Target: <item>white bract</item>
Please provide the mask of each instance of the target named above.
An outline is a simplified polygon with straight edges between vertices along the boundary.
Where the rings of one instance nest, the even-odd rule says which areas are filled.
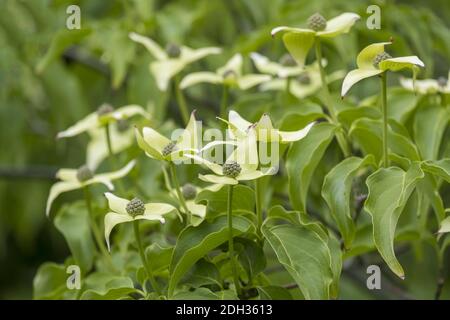
[[[446,80],[444,77],[437,79],[439,80],[431,79],[418,80],[407,78],[401,77],[400,82],[401,86],[408,90],[417,92],[421,94],[428,94],[439,93],[450,94],[450,71],[448,76]]]
[[[185,159],[185,155],[188,154],[198,153],[200,151],[201,141],[201,127],[195,117],[195,110],[191,114],[189,122],[186,128],[181,133],[177,139],[173,141],[164,136],[153,129],[148,127],[144,127],[141,134],[140,130],[136,128],[135,130],[138,146],[145,151],[146,155],[154,159],[170,161]]]
[[[199,83],[204,83],[221,84],[233,87],[237,87],[241,90],[246,90],[251,88],[271,79],[271,76],[259,74],[242,74],[242,70],[243,58],[241,54],[235,54],[225,65],[213,72],[194,72],[184,77],[180,83],[180,88],[184,89]]]
[[[256,132],[253,127],[250,127],[246,137],[235,142],[236,147],[222,166],[212,162],[197,155],[189,155],[187,156],[197,161],[197,163],[204,165],[214,172],[214,174],[203,175],[199,174],[199,178],[204,181],[219,185],[235,185],[239,183],[239,181],[254,180],[266,175],[269,175],[274,173],[275,168],[270,168],[269,170],[265,171],[258,170],[259,161],[258,157]]]
[[[340,15],[327,21],[324,29],[320,31],[316,31],[310,28],[297,28],[285,26],[275,27],[271,32],[272,37],[280,33],[282,34],[282,38],[286,48],[300,67],[303,67],[305,63],[305,59],[309,51],[312,47],[316,38],[332,38],[344,33],[348,33],[356,21],[360,19],[360,16],[354,13],[347,12]]]
[[[412,69],[414,80],[419,67],[424,67],[424,63],[416,56],[408,56],[392,58],[387,58],[377,63],[376,60],[381,55],[385,54],[384,47],[392,43],[393,42],[383,42],[369,45],[358,54],[356,63],[358,68],[349,72],[344,79],[342,86],[341,95],[344,96],[354,84],[366,78],[378,75],[386,71],[397,71],[406,68]]]
[[[263,114],[257,123],[251,123],[243,118],[235,111],[230,111],[229,113],[228,120],[220,119],[228,124],[228,127],[231,137],[239,140],[248,137],[248,134],[254,132],[257,141],[287,143],[297,141],[303,139],[309,132],[315,122],[311,122],[303,128],[295,131],[282,131],[274,128],[271,119],[267,114]]]
[[[322,86],[319,67],[317,61],[311,64],[303,67],[298,66],[284,66],[279,63],[271,61],[268,58],[257,53],[252,53],[251,57],[258,71],[276,76],[278,78],[273,78],[268,81],[261,84],[259,88],[262,91],[269,91],[273,90],[278,91],[285,91],[288,85],[289,80],[289,92],[299,99],[302,99],[313,94],[322,88]],[[327,80],[328,83],[341,79],[345,76],[345,72],[342,70],[338,70],[328,75]],[[326,66],[327,62],[324,58],[322,61],[322,65]]]
[[[107,213],[104,219],[105,230],[104,234],[108,249],[110,252],[110,243],[109,238],[111,232],[116,225],[137,220],[142,220],[157,221],[164,223],[165,221],[164,216],[178,210],[174,207],[165,203],[148,203],[144,204],[145,209],[141,214],[133,215],[127,212],[127,206],[130,202],[129,200],[118,197],[111,193],[107,192],[105,195],[108,201],[109,208],[111,211]]]
[[[95,184],[103,184],[110,190],[115,190],[112,181],[123,177],[127,175],[135,165],[135,161],[133,160],[120,170],[112,172],[99,174],[93,174],[88,167],[84,166],[79,169],[61,169],[56,173],[56,177],[61,181],[57,182],[51,187],[46,206],[46,215],[49,215],[53,201],[62,193],[83,188],[83,187]]]
[[[179,46],[179,55],[176,57],[170,57],[168,53],[152,39],[133,32],[129,34],[130,39],[144,46],[156,60],[150,63],[150,70],[156,80],[158,88],[162,91],[166,91],[172,78],[180,72],[188,65],[209,55],[222,53],[221,48],[215,47],[208,47],[197,49],[193,49],[186,46]]]
[[[115,110],[111,107],[107,105],[103,105],[97,110],[101,110],[106,108],[111,109],[111,112],[104,113],[96,111],[90,114],[67,129],[63,131],[58,133],[57,138],[61,138],[72,137],[85,132],[97,129],[106,125],[112,123],[122,120],[126,120],[136,115],[141,115],[145,117],[145,118],[149,118],[150,116],[141,106],[135,105],[130,105],[124,106]]]

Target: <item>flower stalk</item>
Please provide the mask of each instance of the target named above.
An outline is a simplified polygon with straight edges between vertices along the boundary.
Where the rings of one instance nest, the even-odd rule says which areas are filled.
[[[187,216],[187,225],[191,224],[192,220],[191,214],[186,204],[186,201],[181,191],[181,187],[178,178],[176,171],[175,164],[172,162],[170,162],[169,169],[171,174],[178,200],[179,200],[180,205],[183,209],[185,213]]]
[[[220,116],[223,118],[227,117],[226,116],[227,107],[229,94],[229,87],[225,84],[223,84],[222,96],[220,108]]]
[[[184,96],[180,88],[180,80],[178,76],[176,76],[174,81],[175,91],[177,102],[183,121],[184,124],[187,125],[189,121],[189,114],[187,104]]]
[[[261,228],[263,221],[263,215],[261,201],[261,196],[260,191],[261,193],[260,179],[256,179],[255,181],[254,179],[255,198],[256,206],[255,204],[257,223],[257,229],[256,231],[259,238],[262,239]]]
[[[381,80],[381,109],[383,120],[382,142],[383,146],[383,164],[384,168],[389,166],[388,145],[388,126],[387,103],[387,88],[386,84],[387,80],[387,72],[383,72],[380,76]]]
[[[89,218],[89,222],[91,230],[98,248],[103,256],[104,256],[108,264],[112,271],[116,271],[116,270],[112,262],[111,256],[109,255],[102,238],[101,232],[96,222],[93,211],[92,206],[91,192],[90,191],[89,186],[86,186],[82,189],[84,190],[85,200],[88,212]]]
[[[146,258],[143,248],[141,239],[139,231],[139,220],[135,220],[134,222],[133,220],[133,226],[135,237],[136,242],[137,244],[140,257],[148,278],[153,288],[158,295],[162,295],[158,284],[152,272],[151,267],[149,263]]]
[[[240,288],[238,272],[236,263],[234,251],[233,232],[232,210],[233,190],[233,185],[228,185],[227,209],[227,217],[229,234],[228,235],[228,250],[229,258],[231,263],[233,278],[234,283],[237,295],[239,296],[241,292],[241,288]]]
[[[315,49],[316,57],[319,68],[322,87],[325,97],[326,104],[332,120],[333,124],[338,124],[336,111],[333,106],[331,96],[326,78],[324,67],[322,64],[322,51],[320,39],[316,37]],[[345,157],[349,157],[351,155],[349,146],[347,141],[342,131],[338,131],[336,134],[336,138],[341,149]]]

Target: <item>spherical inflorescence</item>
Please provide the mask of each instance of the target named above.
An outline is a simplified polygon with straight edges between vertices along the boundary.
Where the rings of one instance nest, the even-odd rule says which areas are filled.
[[[166,49],[166,52],[170,58],[177,58],[180,56],[181,52],[181,51],[180,47],[176,44],[172,43],[168,43],[165,49]]]
[[[441,87],[446,87],[448,81],[444,76],[443,78],[442,76],[438,78],[437,81],[438,85]]]
[[[87,165],[82,165],[77,171],[76,176],[78,180],[78,181],[83,182],[93,178],[93,172],[91,171]]]
[[[327,24],[327,22],[325,18],[321,15],[318,13],[316,13],[314,14],[308,18],[308,27],[313,30],[316,31],[322,31],[326,28]]]
[[[108,114],[114,111],[114,109],[111,105],[107,104],[102,104],[97,110],[97,114],[100,116]]]
[[[197,190],[195,186],[189,183],[183,185],[182,190],[183,197],[187,200],[190,200],[195,199],[195,198],[197,194]]]
[[[174,141],[172,141],[164,147],[162,151],[162,154],[164,157],[168,155],[174,151],[175,149],[176,151],[176,142]]]
[[[121,119],[117,121],[117,129],[119,132],[123,132],[127,131],[130,127],[130,123],[126,120],[125,119]]]
[[[133,198],[126,206],[126,210],[129,215],[133,217],[144,214],[145,210],[145,205],[142,200],[141,200],[138,198]]]
[[[303,72],[297,77],[297,81],[301,84],[303,85],[307,85],[311,83],[311,79],[308,73],[307,72]]]
[[[385,52],[380,52],[382,53],[377,54],[374,59],[373,62],[374,67],[377,68],[379,67],[379,63],[387,59],[393,58],[389,54]]]
[[[279,59],[280,64],[286,67],[293,67],[297,65],[297,64],[294,58],[289,54],[285,54]]]
[[[240,165],[235,161],[230,161],[226,163],[222,166],[223,172],[224,175],[232,178],[236,178],[240,173],[242,169]]]

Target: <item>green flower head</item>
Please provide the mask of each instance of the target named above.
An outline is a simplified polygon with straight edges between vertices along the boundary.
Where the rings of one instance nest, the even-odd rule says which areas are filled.
[[[128,105],[117,109],[113,109],[113,107],[108,104],[102,104],[97,110],[97,111],[90,114],[67,129],[58,133],[56,138],[63,138],[72,137],[80,134],[85,132],[89,132],[97,129],[102,128],[106,125],[111,123],[115,123],[122,120],[126,120],[136,115],[140,115],[148,119],[151,117],[141,106],[135,105]]]
[[[277,27],[271,30],[272,37],[280,33],[286,48],[300,67],[304,66],[306,57],[309,51],[315,42],[315,38],[332,38],[344,33],[348,33],[356,21],[360,19],[360,16],[354,13],[347,12],[340,15],[327,21],[324,17],[317,13],[311,16],[308,20],[308,28],[298,28],[283,26]]]
[[[104,196],[107,198],[110,211],[105,216],[104,220],[105,230],[104,234],[108,249],[110,251],[110,243],[109,238],[111,232],[116,225],[137,220],[159,221],[161,223],[165,222],[165,216],[173,212],[177,212],[176,208],[171,205],[164,203],[149,203],[145,204],[142,200],[135,198],[130,201],[116,196],[108,191]]]
[[[288,78],[290,79],[290,93],[300,99],[307,97],[317,92],[321,87],[321,80],[319,68],[317,61],[309,65],[302,67],[294,63],[294,66],[287,66],[277,62],[271,61],[266,57],[253,51],[250,56],[256,68],[260,72],[274,76],[273,78],[261,84],[258,88],[262,91],[284,91],[286,90]],[[328,82],[332,82],[343,78],[345,74],[343,70],[336,70],[327,77]],[[326,65],[326,60],[322,58],[322,64]],[[287,54],[285,56],[291,57],[291,55]]]
[[[112,172],[99,174],[94,174],[88,166],[83,166],[78,169],[61,169],[56,173],[56,177],[60,180],[51,187],[46,206],[46,215],[49,216],[51,208],[53,202],[60,194],[74,190],[83,188],[86,186],[97,184],[103,184],[110,190],[114,190],[113,180],[119,179],[127,175],[135,165],[135,161],[133,160],[120,170]]]
[[[254,74],[242,74],[242,70],[243,58],[241,54],[235,54],[224,66],[216,70],[216,72],[197,72],[189,74],[183,78],[180,84],[180,88],[184,89],[199,83],[205,83],[220,84],[238,88],[241,90],[247,90],[271,79],[270,75]]]
[[[315,122],[311,122],[303,128],[296,131],[282,131],[275,128],[274,127],[268,114],[263,114],[257,123],[252,123],[241,117],[237,112],[233,110],[229,112],[228,120],[219,119],[228,124],[228,129],[232,138],[238,140],[247,138],[249,134],[254,133],[257,141],[269,142],[273,141],[283,143],[287,143],[297,141],[303,139],[309,132]]]
[[[142,134],[139,129],[135,128],[135,133],[137,141],[139,147],[144,150],[147,156],[158,160],[173,161],[186,159],[185,155],[189,153],[195,153],[199,152],[201,143],[201,127],[195,117],[195,109],[191,114],[189,122],[186,127],[175,141],[170,140],[152,128],[146,127],[142,128]]]
[[[133,32],[129,34],[130,39],[144,46],[156,60],[150,63],[150,70],[156,81],[158,88],[162,91],[166,91],[172,78],[183,70],[188,65],[209,55],[222,53],[222,49],[215,47],[208,47],[197,49],[193,49],[186,46],[181,46],[171,43],[167,45],[165,50],[158,44],[150,38],[149,38]]]
[[[369,45],[358,54],[356,63],[358,68],[349,72],[344,79],[342,84],[341,95],[344,96],[350,89],[353,85],[362,80],[382,73],[386,71],[397,71],[406,68],[412,69],[414,78],[418,70],[418,67],[423,67],[424,63],[416,56],[397,57],[393,58],[385,52],[385,46],[390,44],[393,42],[384,42],[382,43],[377,43]]]

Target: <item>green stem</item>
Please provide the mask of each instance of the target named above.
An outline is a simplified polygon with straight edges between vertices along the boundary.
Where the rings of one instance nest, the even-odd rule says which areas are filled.
[[[261,232],[261,228],[263,221],[263,216],[261,203],[260,186],[260,179],[256,179],[255,181],[254,179],[255,197],[256,207],[257,227],[257,234],[261,239],[262,237]]]
[[[109,124],[106,124],[105,127],[105,133],[107,142],[107,146],[110,160],[114,169],[118,169],[117,163],[114,154],[112,147],[111,136],[110,132],[110,128]]]
[[[291,93],[291,87],[292,77],[288,76],[286,79],[286,94],[289,96]]]
[[[189,114],[187,104],[184,96],[180,88],[179,83],[180,83],[179,76],[176,76],[175,79],[175,84],[174,82],[176,97],[180,112],[182,116],[183,122],[187,125],[189,121]]]
[[[328,110],[330,114],[333,124],[338,124],[336,111],[333,106],[331,96],[328,85],[324,68],[322,64],[322,52],[320,39],[316,37],[315,49],[316,57],[320,72],[321,81],[322,87],[325,97],[325,102],[327,105]],[[345,157],[349,157],[351,154],[349,145],[347,140],[342,131],[337,131],[336,136],[338,143]]]
[[[229,93],[229,87],[225,84],[223,84],[222,98],[220,108],[220,116],[225,119],[227,118],[226,112],[227,110],[228,99]]]
[[[177,175],[175,165],[173,162],[170,162],[169,168],[177,195],[180,204],[184,211],[187,216],[187,225],[191,224],[192,219],[191,218],[191,214],[188,208],[187,207],[185,199],[181,191],[181,189]]]
[[[110,256],[107,250],[102,237],[101,232],[96,222],[94,214],[92,208],[92,203],[90,190],[88,185],[83,188],[84,192],[86,204],[88,211],[90,227],[92,232],[98,248],[103,255],[112,263],[110,259]]]
[[[381,109],[383,120],[382,142],[383,146],[383,164],[384,168],[389,166],[388,143],[388,126],[387,103],[387,95],[386,91],[387,91],[386,87],[387,77],[386,72],[381,73],[381,88],[382,94],[381,105]]]
[[[111,138],[110,125],[106,123],[105,128],[105,132],[109,157],[111,164],[113,170],[117,170],[119,169],[119,165],[117,161],[117,159],[113,151]],[[124,189],[119,179],[118,181],[117,179],[116,183],[118,187],[119,192],[123,194]]]
[[[139,220],[134,220],[133,223],[134,232],[137,245],[141,260],[148,277],[153,288],[158,295],[162,295],[158,284],[156,280],[153,275],[150,265],[146,258],[143,248],[141,239],[139,231]]]
[[[231,263],[234,283],[236,290],[237,295],[239,296],[241,292],[236,262],[234,252],[233,232],[232,211],[233,189],[233,185],[229,185],[228,188],[227,214],[228,228],[229,232],[228,239],[228,248],[229,258]]]

